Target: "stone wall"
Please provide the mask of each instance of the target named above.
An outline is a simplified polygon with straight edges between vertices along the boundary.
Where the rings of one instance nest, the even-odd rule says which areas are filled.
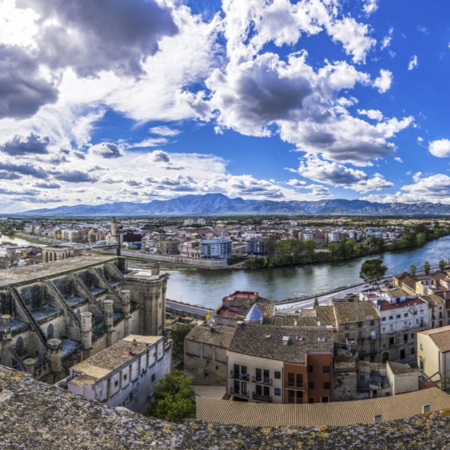
[[[340,449],[364,450],[379,449],[407,449],[411,450],[436,449],[449,449],[448,434],[450,427],[450,410],[417,416],[404,420],[368,425],[356,425],[348,427],[315,427],[301,428],[283,427],[275,428],[247,427],[195,421],[189,421],[182,425],[177,425],[150,419],[123,409],[113,409],[42,383],[36,382],[26,375],[4,368],[0,368],[0,447],[11,450],[20,449],[47,450],[56,448],[61,450],[116,449],[138,450],[147,449],[165,450],[170,449],[194,450],[207,449],[302,449],[307,450]]]

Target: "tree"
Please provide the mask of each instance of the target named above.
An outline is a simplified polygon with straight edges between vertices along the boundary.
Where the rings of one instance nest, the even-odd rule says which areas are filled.
[[[439,263],[439,270],[442,272],[444,272],[446,267],[446,264],[444,260],[440,260]]]
[[[317,295],[314,300],[314,308],[315,310],[318,306],[319,308],[319,303]]]
[[[154,390],[152,403],[147,412],[149,416],[176,423],[180,423],[185,419],[194,418],[196,413],[195,394],[192,384],[192,378],[185,376],[183,371],[175,370],[170,373],[166,374],[161,380],[159,384]]]
[[[425,261],[424,265],[424,269],[423,269],[426,275],[429,275],[431,267],[430,263],[427,261]]]
[[[365,260],[361,267],[359,275],[366,283],[374,284],[378,285],[378,281],[384,278],[385,274],[387,270],[387,267],[383,265],[383,261],[382,258],[377,258],[373,259]]]
[[[410,267],[410,274],[414,277],[416,275],[417,269],[415,265],[413,263]]]

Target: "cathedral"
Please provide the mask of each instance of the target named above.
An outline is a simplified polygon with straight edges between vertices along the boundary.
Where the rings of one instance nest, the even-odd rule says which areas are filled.
[[[36,379],[52,384],[67,376],[69,368],[105,349],[129,335],[160,336],[165,334],[166,289],[169,274],[161,274],[157,265],[150,270],[128,270],[125,259],[119,256],[103,256],[88,254],[75,257],[68,247],[44,247],[43,252],[43,264],[2,271],[0,279],[0,364],[19,370],[27,372]]]

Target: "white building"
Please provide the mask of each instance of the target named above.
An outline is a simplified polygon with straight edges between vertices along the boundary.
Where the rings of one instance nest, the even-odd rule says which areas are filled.
[[[202,258],[211,258],[224,259],[232,257],[232,240],[225,238],[219,238],[217,239],[213,239],[201,240],[201,254]]]
[[[119,342],[72,367],[67,382],[67,391],[82,395],[88,399],[100,401],[112,407],[123,406],[133,411],[143,413],[146,407],[148,399],[163,376],[170,372],[171,356],[171,344],[164,344],[164,338],[160,336],[129,335]]]

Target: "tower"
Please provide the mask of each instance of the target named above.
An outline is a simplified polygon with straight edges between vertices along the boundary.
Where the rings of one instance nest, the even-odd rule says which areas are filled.
[[[139,328],[136,333],[144,335],[162,335],[165,331],[166,296],[167,282],[169,278],[169,274],[165,273],[161,274],[158,266],[156,263],[150,271],[136,271],[126,275],[124,278],[124,288],[130,291],[131,296],[130,301],[139,303]]]

